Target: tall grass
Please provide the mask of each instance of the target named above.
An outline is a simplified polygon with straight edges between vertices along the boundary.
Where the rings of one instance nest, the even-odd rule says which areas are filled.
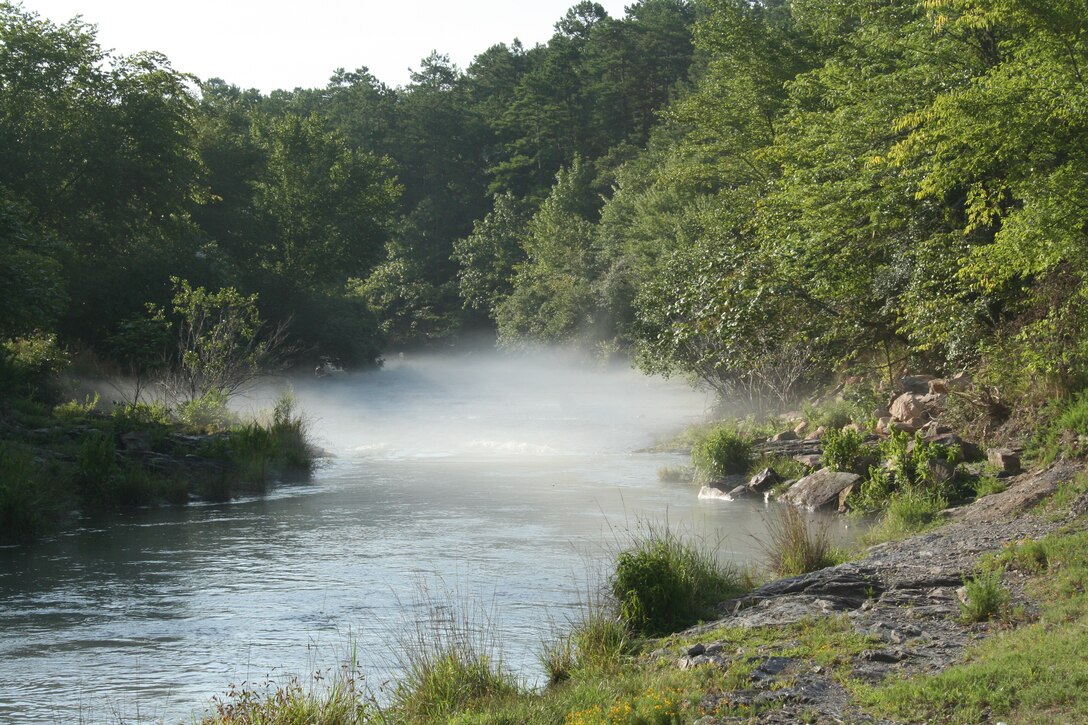
[[[202,720],[202,725],[362,725],[381,722],[380,709],[367,689],[365,680],[353,664],[346,664],[333,672],[316,676],[310,686],[305,686],[297,677],[278,687],[255,688],[250,686],[232,687],[222,696],[214,698],[214,714]]]
[[[402,722],[415,723],[444,722],[456,713],[471,709],[487,700],[518,694],[518,688],[514,678],[504,667],[491,613],[465,608],[461,598],[448,591],[435,598],[424,585],[420,590],[429,616],[401,635],[397,653],[402,674],[394,689],[391,708]]]
[[[768,567],[774,574],[784,577],[800,575],[840,563],[842,556],[832,544],[828,522],[813,522],[794,506],[782,506],[766,520],[768,540],[762,543],[768,562]]]
[[[633,540],[628,548],[619,553],[610,583],[611,593],[618,605],[620,618],[631,632],[644,635],[666,633],[678,630],[714,613],[714,605],[742,591],[742,577],[739,572],[718,562],[712,550],[702,549],[665,527],[650,527],[646,534]]]

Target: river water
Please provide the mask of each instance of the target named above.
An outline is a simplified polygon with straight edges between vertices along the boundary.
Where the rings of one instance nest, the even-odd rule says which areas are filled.
[[[686,463],[678,454],[638,452],[704,416],[710,402],[706,394],[619,368],[586,367],[556,354],[508,358],[492,354],[394,360],[380,372],[296,381],[293,386],[315,437],[333,456],[307,482],[280,485],[265,496],[222,504],[140,510],[88,521],[56,538],[28,548],[0,548],[0,723],[187,722],[231,684],[277,682],[331,668],[354,655],[375,690],[395,675],[398,650],[407,634],[450,603],[488,623],[506,664],[530,684],[541,677],[536,658],[540,641],[577,616],[613,553],[631,533],[655,524],[701,538],[725,560],[746,564],[757,560],[764,515],[762,502],[699,501],[693,485],[658,482],[658,467]],[[265,392],[250,403],[260,407],[272,393]]]

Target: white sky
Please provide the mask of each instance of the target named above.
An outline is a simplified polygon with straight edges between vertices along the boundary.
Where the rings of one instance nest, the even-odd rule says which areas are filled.
[[[218,77],[244,88],[256,87],[265,92],[278,88],[323,87],[337,66],[351,70],[364,65],[380,80],[392,86],[408,83],[409,68],[419,68],[419,61],[434,50],[447,54],[461,68],[493,44],[520,38],[527,48],[550,39],[554,23],[578,0],[301,0],[54,0],[23,0],[23,7],[59,24],[79,14],[87,23],[97,24],[99,45],[125,55],[148,49],[167,54],[176,70],[192,73],[203,79]],[[613,17],[623,17],[625,0],[598,0]]]

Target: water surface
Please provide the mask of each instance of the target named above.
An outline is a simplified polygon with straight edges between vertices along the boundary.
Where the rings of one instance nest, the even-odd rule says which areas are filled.
[[[541,677],[535,657],[541,640],[582,610],[591,583],[600,577],[609,556],[634,528],[663,524],[721,544],[720,557],[743,563],[758,557],[755,536],[762,531],[762,502],[698,501],[693,485],[659,483],[658,467],[685,463],[681,455],[638,451],[704,416],[709,400],[700,392],[624,370],[580,366],[559,356],[468,356],[394,361],[377,373],[295,381],[294,387],[317,440],[334,455],[306,483],[280,485],[266,496],[222,504],[143,510],[88,520],[61,536],[30,548],[0,549],[0,722],[185,722],[232,683],[277,681],[333,667],[354,650],[373,687],[394,676],[398,645],[419,621],[434,615],[436,592],[451,591],[457,604],[488,614],[509,666],[531,683]]]

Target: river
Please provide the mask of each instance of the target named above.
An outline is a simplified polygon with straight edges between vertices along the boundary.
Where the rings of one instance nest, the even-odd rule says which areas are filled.
[[[744,564],[758,560],[763,521],[762,502],[699,501],[695,486],[658,481],[657,469],[686,463],[680,454],[638,452],[705,416],[710,400],[706,394],[628,370],[587,366],[556,354],[515,357],[468,355],[393,360],[382,371],[295,381],[293,386],[315,439],[333,455],[305,483],[281,484],[264,496],[211,505],[147,509],[85,520],[62,535],[28,548],[0,548],[0,723],[187,722],[231,684],[277,682],[333,667],[354,653],[373,688],[395,676],[398,649],[406,634],[449,602],[487,620],[506,664],[530,684],[541,678],[536,656],[541,641],[576,616],[619,545],[643,526],[665,525],[717,547],[723,559]],[[263,407],[271,394],[266,390],[248,404]]]

